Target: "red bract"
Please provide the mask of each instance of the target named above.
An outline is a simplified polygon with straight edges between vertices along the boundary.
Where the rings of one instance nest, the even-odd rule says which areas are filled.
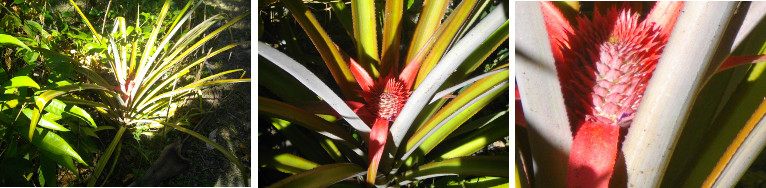
[[[362,89],[361,95],[365,101],[364,105],[360,106],[356,103],[350,102],[351,106],[363,120],[366,124],[373,124],[370,134],[369,151],[369,163],[367,179],[368,183],[373,184],[386,141],[388,133],[389,123],[395,120],[411,93],[411,87],[417,72],[420,66],[420,62],[410,62],[400,75],[395,71],[389,71],[389,74],[374,81],[366,71],[354,60],[350,58],[350,70]]]
[[[577,18],[577,28],[573,28],[558,9],[550,2],[541,2],[542,8],[564,97],[572,129],[575,134],[569,158],[568,187],[607,187],[613,170],[618,148],[619,126],[628,127],[634,117],[643,93],[659,59],[682,7],[682,2],[657,2],[645,19],[641,20],[639,15],[627,3],[619,8],[612,6],[604,15],[597,6],[592,19],[582,16]]]

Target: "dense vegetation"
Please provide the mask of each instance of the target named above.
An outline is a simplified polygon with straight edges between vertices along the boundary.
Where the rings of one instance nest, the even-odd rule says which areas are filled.
[[[247,110],[232,116],[240,122],[233,125],[237,128],[204,126],[221,123],[208,120],[220,109],[229,109],[227,99],[232,93],[249,100],[249,96],[240,92],[249,89],[249,57],[231,58],[231,51],[243,52],[249,51],[249,11],[226,11],[215,3],[194,1],[42,1],[16,1],[2,1],[0,9],[0,49],[3,63],[0,69],[0,164],[0,185],[33,186],[87,186],[100,185],[125,186],[132,183],[139,185],[214,185],[217,178],[218,185],[249,185],[249,167],[241,160],[249,160],[249,105],[244,105]],[[205,165],[213,159],[219,168],[237,171],[232,174],[223,172],[219,177],[185,172],[181,180],[168,179],[198,165]],[[204,151],[206,146],[217,152],[192,152],[212,155],[212,159],[203,160],[189,155],[189,151]],[[222,132],[232,136],[216,140],[216,135]],[[236,24],[244,19],[246,27]],[[205,178],[201,181],[191,181],[189,175],[195,179]]]

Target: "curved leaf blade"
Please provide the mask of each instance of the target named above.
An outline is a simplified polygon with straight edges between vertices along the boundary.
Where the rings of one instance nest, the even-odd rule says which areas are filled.
[[[416,117],[437,90],[457,67],[470,53],[464,50],[454,49],[447,53],[440,63],[438,63],[421,84],[412,94],[401,111],[400,114],[391,126],[391,133],[395,146],[398,147],[403,139],[405,134],[412,124]],[[455,45],[465,48],[474,49],[506,21],[508,17],[505,6],[500,5],[490,13],[462,39]]]
[[[378,68],[380,65],[378,53],[377,28],[375,13],[375,8],[374,1],[364,0],[351,0],[354,36],[356,40],[357,53],[359,62],[359,64],[365,68],[374,78],[379,77],[379,72]]]
[[[364,169],[358,165],[349,163],[337,163],[335,164],[324,165],[314,168],[314,169],[297,174],[284,179],[269,186],[269,188],[288,187],[325,187],[345,179],[366,173]]]
[[[32,115],[30,124],[29,129],[29,137],[30,141],[33,137],[33,131],[38,123],[41,116],[42,110],[46,105],[51,100],[56,97],[70,92],[79,91],[86,89],[95,89],[109,91],[109,89],[97,85],[91,84],[74,84],[68,85],[58,87],[54,89],[44,92],[39,96],[35,99],[35,103],[36,107]]]
[[[41,117],[38,124],[39,126],[54,130],[61,131],[70,131],[70,130],[55,122],[56,120],[57,119],[51,117],[50,114],[46,114]],[[31,119],[31,118],[33,114],[33,110],[29,108],[23,108],[22,113],[26,116]],[[58,118],[60,119],[60,115]]]
[[[32,132],[36,135],[31,141],[33,145],[40,149],[51,153],[57,155],[65,155],[71,157],[75,159],[79,162],[87,166],[88,165],[70,145],[61,137],[55,133],[41,128],[37,128]]]
[[[40,86],[33,80],[30,77],[26,76],[16,76],[10,80],[10,85],[6,86],[5,89],[9,89],[23,87],[29,87],[33,88],[40,89]]]
[[[440,160],[458,157],[467,156],[476,152],[485,147],[493,142],[503,138],[503,137],[508,136],[509,125],[508,118],[508,113],[506,113],[501,117],[501,121],[495,121],[488,125],[480,129],[474,131],[468,135],[453,141],[444,143],[428,155],[431,155],[427,161],[436,160]]]
[[[294,155],[289,153],[283,153],[281,154],[277,154],[273,156],[266,157],[265,161],[262,164],[272,167],[283,172],[294,174],[299,173],[313,169],[319,166],[319,164]]]
[[[266,113],[296,123],[331,139],[341,142],[354,149],[358,149],[361,153],[360,144],[356,142],[352,135],[347,132],[340,127],[316,116],[310,113],[293,106],[271,99],[259,96],[258,101],[258,111]]]
[[[350,109],[340,97],[339,97],[315,75],[310,71],[291,58],[264,43],[259,42],[258,46],[259,54],[278,66],[292,75],[307,87],[314,92],[326,102],[332,106],[341,116],[349,122],[353,128],[362,133],[363,137],[369,137],[370,128],[358,117],[359,116]]]
[[[31,50],[29,47],[15,37],[8,35],[4,34],[0,34],[0,46],[7,45],[13,45],[24,48],[24,49]]]
[[[469,157],[465,157],[455,158],[423,165],[408,171],[402,176],[397,177],[396,179],[401,186],[409,183],[414,180],[450,175],[467,175],[486,176],[509,177],[509,163],[508,156],[473,156]]]
[[[282,0],[286,7],[290,12],[309,37],[317,49],[336,82],[339,85],[344,96],[348,98],[357,98],[357,93],[353,90],[358,89],[357,84],[353,76],[348,67],[349,64],[342,54],[342,50],[338,48],[330,38],[326,31],[323,29],[315,17],[300,0]],[[259,55],[261,52],[261,47],[259,47]]]

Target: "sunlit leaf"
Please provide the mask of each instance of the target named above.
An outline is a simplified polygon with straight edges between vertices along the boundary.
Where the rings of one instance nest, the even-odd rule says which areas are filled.
[[[18,39],[15,37],[8,35],[4,34],[0,34],[0,46],[7,45],[13,45],[24,48],[24,49],[31,50],[30,48]]]
[[[322,165],[311,170],[300,173],[281,180],[269,186],[269,188],[286,187],[325,187],[344,179],[362,174],[367,172],[363,168],[355,164],[347,163],[335,163],[337,164]]]
[[[6,86],[5,89],[17,88],[22,87],[29,87],[33,88],[40,89],[39,85],[33,80],[30,77],[26,76],[16,76],[10,80],[10,85]]]

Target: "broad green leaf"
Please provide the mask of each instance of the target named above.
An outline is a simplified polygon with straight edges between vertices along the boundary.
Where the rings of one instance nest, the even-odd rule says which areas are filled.
[[[400,185],[404,185],[416,180],[448,175],[461,175],[486,176],[509,177],[509,160],[508,156],[473,156],[471,157],[464,157],[454,158],[438,162],[429,163],[415,168],[404,173],[403,175],[397,176],[395,181]]]
[[[292,154],[286,153],[278,154],[271,156],[265,157],[263,164],[274,168],[283,172],[288,173],[294,174],[299,173],[310,170],[319,166],[319,164],[313,162]]]
[[[36,136],[31,141],[33,145],[40,149],[55,155],[65,155],[73,158],[79,162],[87,166],[88,165],[70,145],[61,137],[55,133],[41,128],[36,128],[34,132]],[[19,127],[24,127],[23,125]]]
[[[353,0],[351,1],[354,32],[354,38],[356,39],[357,55],[357,59],[360,65],[369,73],[371,77],[376,78],[380,76],[379,72],[380,62],[378,52],[377,27],[375,16],[375,8],[374,1],[364,0]]]
[[[55,114],[59,116],[67,115],[71,115],[80,119],[87,123],[90,126],[95,128],[96,126],[95,122],[87,111],[75,105],[71,104],[67,104],[57,99],[53,99],[45,106],[44,110]]]
[[[33,88],[40,89],[40,86],[33,80],[30,77],[26,76],[16,76],[10,80],[10,85],[6,86],[5,89],[17,88],[22,87],[29,87]]]
[[[30,48],[18,39],[15,37],[8,35],[4,34],[0,34],[0,46],[9,45],[16,45],[14,46],[25,48],[23,49],[31,50]]]
[[[35,99],[35,103],[36,107],[32,115],[30,125],[28,130],[34,130],[41,116],[41,112],[49,101],[58,96],[65,94],[69,92],[78,91],[86,89],[95,89],[108,91],[108,89],[97,85],[89,84],[75,84],[71,85],[67,85],[59,87],[49,91],[44,92],[39,96]],[[33,132],[31,131],[29,133],[29,139],[33,139]]]
[[[70,131],[70,130],[55,122],[56,121],[55,117],[52,117],[46,114],[41,117],[38,124],[39,126],[54,130],[61,131]],[[24,115],[31,119],[33,115],[33,110],[29,108],[24,108],[22,111]]]
[[[24,51],[23,54],[22,58],[24,62],[25,62],[29,65],[34,65],[40,55],[39,53],[32,51]]]
[[[337,164],[322,165],[311,170],[300,173],[281,180],[267,187],[269,188],[288,187],[325,187],[340,181],[351,177],[360,175],[366,172],[363,168],[358,165],[349,163],[335,163]]]
[[[310,38],[314,45],[317,49],[336,82],[340,87],[343,94],[347,99],[361,99],[354,90],[360,89],[348,67],[349,63],[343,56],[340,49],[336,46],[327,33],[320,25],[315,17],[300,0],[282,0],[286,7]]]
[[[35,36],[38,32],[44,39],[47,39],[50,35],[51,34],[44,30],[42,26],[42,25],[36,22],[31,20],[27,20],[25,24],[31,28],[37,31],[36,33],[35,31]]]

